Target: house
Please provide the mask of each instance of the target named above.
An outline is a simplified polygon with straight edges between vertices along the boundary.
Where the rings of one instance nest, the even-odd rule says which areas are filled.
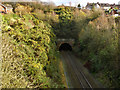
[[[7,13],[7,7],[4,5],[0,3],[0,13],[4,14]]]
[[[120,15],[120,4],[115,5],[117,4],[113,3],[115,4],[104,3],[100,3],[98,2],[96,3],[87,3],[86,8],[86,9],[91,10],[92,10],[93,6],[95,8],[99,8],[103,9],[106,13],[107,15],[107,13],[112,15],[116,16]]]
[[[107,11],[116,4],[103,3],[101,3],[97,2],[100,7],[101,8],[106,11]]]
[[[93,6],[95,8],[99,8],[99,5],[96,3],[90,3],[88,2],[86,6],[86,9],[91,10],[92,10]]]
[[[103,3],[98,3],[100,2],[94,3],[90,3],[88,2],[86,6],[86,9],[92,10],[93,6],[95,7],[93,8],[101,8],[105,10],[106,11],[110,9],[111,7],[115,6],[115,4]]]
[[[120,5],[118,4],[111,7],[111,8],[113,12],[112,14],[110,13],[112,15],[116,16],[120,16]]]
[[[13,7],[10,5],[8,4],[4,5],[7,7],[7,13],[12,13],[13,11]]]
[[[13,11],[13,7],[12,6],[8,4],[4,5],[1,3],[0,4],[0,13],[4,14],[13,12],[12,9]]]

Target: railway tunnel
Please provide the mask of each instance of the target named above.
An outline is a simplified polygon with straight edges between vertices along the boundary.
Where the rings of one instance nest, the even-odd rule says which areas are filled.
[[[56,42],[58,50],[61,51],[72,51],[72,50],[74,43],[74,39],[57,39],[57,44]]]
[[[60,45],[59,50],[60,51],[72,51],[72,46],[68,43],[64,43]]]
[[[60,51],[60,55],[63,65],[65,75],[66,79],[66,81],[68,88],[81,88],[85,89],[86,88],[90,88],[92,90],[92,88],[98,88],[99,86],[89,74],[89,72],[87,72],[85,68],[80,62],[79,58],[78,58],[73,54],[72,49],[74,49],[74,45],[75,41],[74,39],[57,39],[56,43],[57,47],[57,51],[58,50]]]

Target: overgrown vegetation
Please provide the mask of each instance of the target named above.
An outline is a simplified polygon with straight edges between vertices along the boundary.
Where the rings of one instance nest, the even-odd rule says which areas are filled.
[[[104,87],[119,87],[120,83],[120,73],[119,69],[120,67],[119,56],[118,41],[119,39],[118,34],[119,30],[116,23],[115,24],[115,20],[113,16],[110,16],[106,17],[106,16],[102,10],[94,10],[96,11],[91,11],[87,14],[86,12],[86,15],[81,14],[81,11],[80,11],[78,16],[74,17],[76,18],[75,22],[76,21],[75,27],[78,31],[79,32],[78,39],[76,43],[75,50],[74,50],[80,57],[80,58],[86,62],[88,61],[92,63],[91,68],[88,68],[92,74],[93,72],[94,74],[98,79],[100,81],[106,86]],[[90,21],[87,23],[88,19]]]
[[[79,56],[84,62],[91,62],[91,68],[88,68],[91,73],[102,83],[107,87],[120,87],[120,60],[119,56],[120,52],[119,47],[119,36],[120,28],[119,26],[120,22],[119,17],[115,18],[112,16],[106,16],[103,10],[93,8],[91,11],[87,10],[61,6],[62,7],[57,7],[50,5],[45,6],[45,5],[34,3],[22,3],[16,4],[12,3],[14,14],[7,14],[3,16],[2,35],[3,33],[3,46],[2,44],[3,52],[3,63],[2,68],[3,74],[3,78],[2,82],[3,88],[9,88],[7,87],[13,88],[17,87],[22,88],[28,87],[35,88],[52,88],[64,87],[61,78],[61,73],[59,69],[59,54],[56,50],[56,43],[55,45],[56,38],[71,38],[75,39],[75,44],[73,49]]]
[[[71,29],[72,27],[71,26],[73,22],[72,23],[73,13],[71,9],[72,8],[66,7],[59,7],[55,9],[56,14],[59,15],[59,21],[56,26],[53,27],[56,29],[55,33],[58,39],[59,38],[70,38],[71,37],[72,39]]]
[[[120,73],[119,68],[120,70],[119,53],[119,43],[118,45],[119,38],[119,34],[118,36],[119,31],[118,26],[119,26],[118,19],[120,17],[116,18],[116,23],[114,17],[109,15],[108,17],[103,10],[99,9],[92,9],[91,11],[82,9],[80,10],[76,8],[77,9],[71,9],[71,7],[62,7],[59,9],[57,9],[57,14],[59,15],[59,19],[60,21],[57,26],[58,31],[56,31],[56,34],[58,38],[71,38],[75,39],[74,52],[76,52],[81,59],[84,60],[85,63],[90,62],[92,67],[88,68],[91,73],[106,87],[119,87],[120,83]]]
[[[49,23],[48,21],[42,20],[38,13],[32,12],[32,8],[31,7],[18,4],[17,5],[15,9],[15,13],[7,14],[3,16],[2,27],[2,37],[3,41],[2,46],[3,58],[2,69],[3,73],[2,80],[2,88],[62,88],[64,87],[63,83],[61,79],[61,73],[58,66],[59,66],[59,53],[56,52],[56,46],[55,42],[56,38],[55,34],[53,33],[53,29]],[[50,19],[46,14],[45,17],[47,16]],[[36,8],[35,12],[37,10]]]

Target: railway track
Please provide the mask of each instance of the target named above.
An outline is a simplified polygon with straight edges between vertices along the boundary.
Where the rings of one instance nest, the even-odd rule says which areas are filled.
[[[70,76],[71,80],[70,79],[71,83],[71,86],[72,84],[73,88],[80,88],[84,89],[89,88],[91,90],[93,90],[94,87],[92,86],[91,81],[90,83],[86,76],[82,70],[82,68],[81,68],[79,63],[77,62],[75,57],[73,56],[71,52],[62,52],[61,55],[62,53],[62,58],[64,58],[66,67],[67,67],[67,70]]]

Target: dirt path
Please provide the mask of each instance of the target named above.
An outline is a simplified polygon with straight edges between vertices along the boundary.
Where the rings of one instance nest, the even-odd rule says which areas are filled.
[[[101,87],[97,81],[90,75],[86,68],[85,69],[81,63],[80,63],[79,59],[76,58],[72,53],[73,52],[67,52],[63,51],[62,53],[61,51],[61,59],[63,62],[64,69],[66,78],[67,80],[66,79],[69,88],[99,88]]]

